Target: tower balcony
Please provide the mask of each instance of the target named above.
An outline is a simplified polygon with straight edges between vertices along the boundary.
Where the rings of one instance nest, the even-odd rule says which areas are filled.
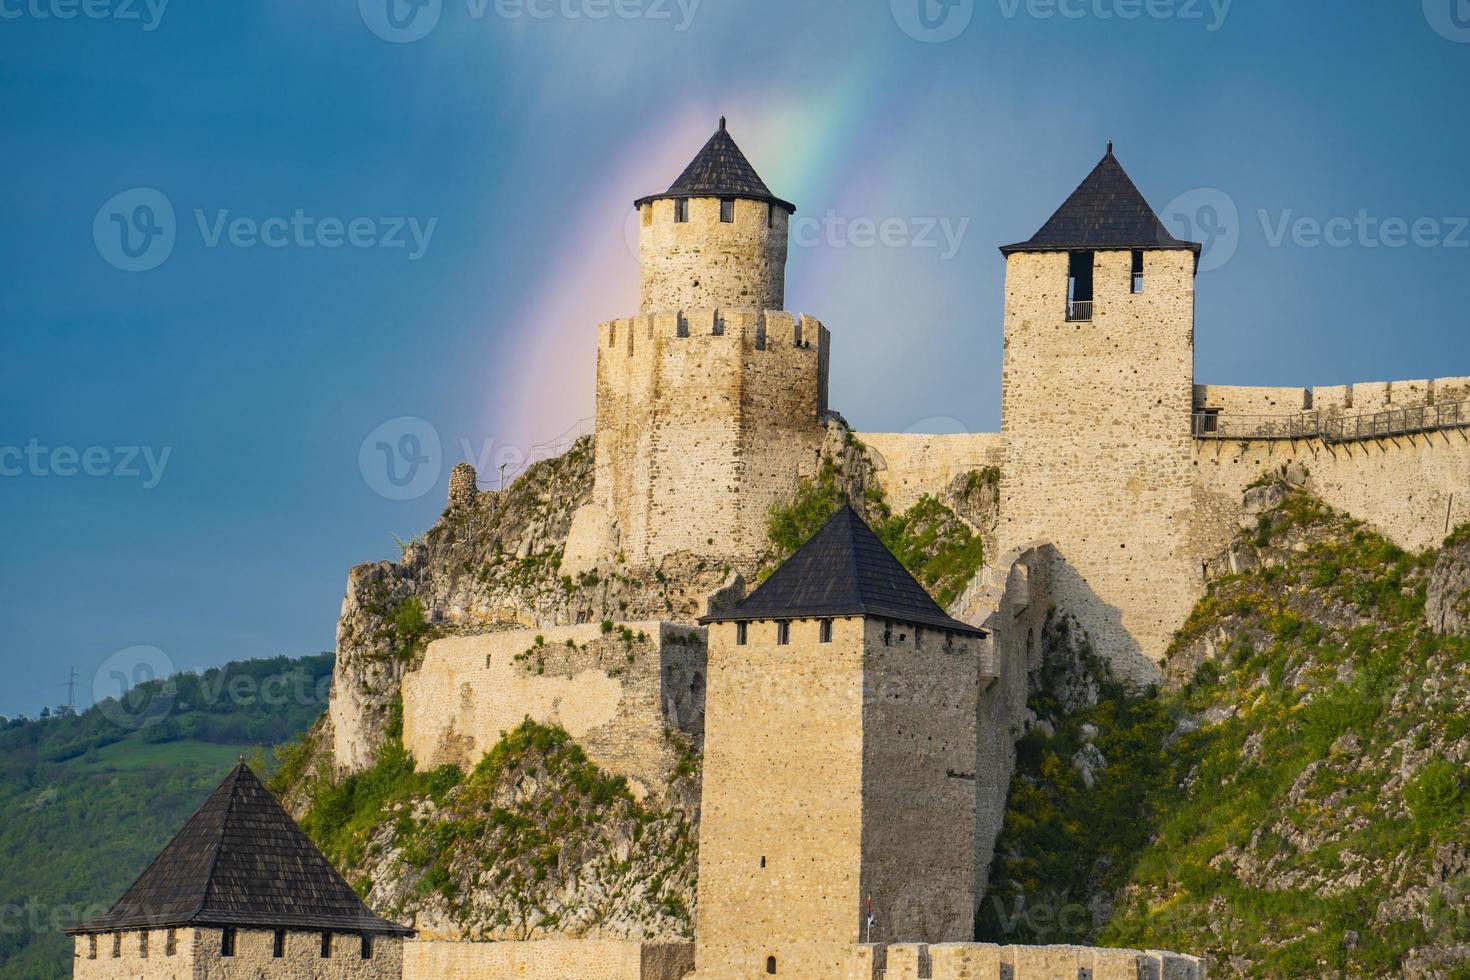
[[[1069,322],[1090,322],[1093,318],[1093,308],[1094,304],[1092,300],[1069,300],[1066,305],[1066,312],[1065,319]]]

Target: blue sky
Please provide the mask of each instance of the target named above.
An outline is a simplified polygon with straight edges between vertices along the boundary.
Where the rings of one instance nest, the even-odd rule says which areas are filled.
[[[1470,84],[1470,1],[1320,2],[1233,0],[922,0],[833,3],[744,0],[397,0],[201,4],[128,0],[0,0],[4,289],[0,291],[0,498],[4,519],[0,715],[56,704],[74,664],[85,704],[121,661],[189,669],[240,657],[329,650],[348,567],[395,554],[393,539],[428,527],[442,505],[449,466],[466,455],[509,464],[591,415],[594,325],[636,307],[636,267],[626,245],[628,204],[667,185],[724,115],[763,178],[811,223],[789,266],[787,307],[818,315],[834,333],[832,403],[860,430],[998,428],[1002,263],[995,246],[1030,236],[1099,158],[1108,138],[1150,201],[1215,228],[1218,248],[1198,282],[1197,377],[1216,383],[1305,385],[1470,374],[1464,282],[1470,269],[1464,92]],[[429,462],[404,488],[371,471],[377,441],[400,447],[410,434]],[[888,244],[867,242],[863,220],[895,229]]]

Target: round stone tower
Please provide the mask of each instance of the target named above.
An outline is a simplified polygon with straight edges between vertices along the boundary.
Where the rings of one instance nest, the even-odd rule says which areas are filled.
[[[796,206],[773,196],[729,134],[722,116],[719,127],[690,164],[664,193],[641,198],[634,203],[639,212],[639,241],[641,272],[641,313],[651,313],[698,309],[736,309],[781,310],[784,306],[784,278],[787,253],[787,224]]]

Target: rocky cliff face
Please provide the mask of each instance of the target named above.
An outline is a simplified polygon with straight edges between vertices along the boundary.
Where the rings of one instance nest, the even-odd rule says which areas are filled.
[[[592,480],[591,437],[580,439],[566,455],[535,464],[503,492],[457,493],[438,521],[424,535],[406,544],[399,559],[358,565],[351,570],[337,630],[337,657],[329,722],[317,736],[330,747],[338,771],[356,771],[374,762],[404,672],[412,667],[429,638],[450,634],[616,620],[658,619],[689,623],[703,613],[708,595],[733,584],[730,568],[708,567],[687,555],[671,555],[652,573],[632,573],[617,559],[573,577],[560,573],[561,556],[574,512],[590,499]]]
[[[1461,528],[1446,541],[1431,571],[1426,597],[1426,617],[1431,628],[1439,632],[1463,635],[1470,634],[1470,524]]]

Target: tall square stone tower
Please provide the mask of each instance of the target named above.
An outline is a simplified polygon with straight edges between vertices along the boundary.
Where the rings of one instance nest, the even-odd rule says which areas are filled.
[[[1051,578],[1060,602],[1080,619],[1100,648],[1124,674],[1148,676],[1197,596],[1200,573],[1189,547],[1193,507],[1192,407],[1194,278],[1200,246],[1171,236],[1113,155],[1111,143],[1104,158],[1034,237],[1001,249],[1006,258],[1002,426],[1007,455],[1002,469],[1000,551],[1040,538],[1054,542],[1060,561]]]
[[[975,793],[977,699],[984,679],[983,631],[947,617],[852,509],[845,507],[738,607],[710,618],[705,752],[696,933],[697,976],[729,980],[771,976],[840,977],[857,943],[968,941],[972,936],[977,891]]]
[[[793,495],[801,478],[815,475],[827,403],[829,331],[813,317],[782,312],[788,221],[796,206],[773,196],[720,121],[719,128],[667,191],[637,200],[642,307],[636,316],[604,322],[598,332],[594,501],[575,522],[568,560],[574,569],[589,564],[583,539],[595,530],[602,552],[618,551],[634,566],[657,566],[664,556],[681,550],[713,561],[742,562],[764,549],[769,508]]]

